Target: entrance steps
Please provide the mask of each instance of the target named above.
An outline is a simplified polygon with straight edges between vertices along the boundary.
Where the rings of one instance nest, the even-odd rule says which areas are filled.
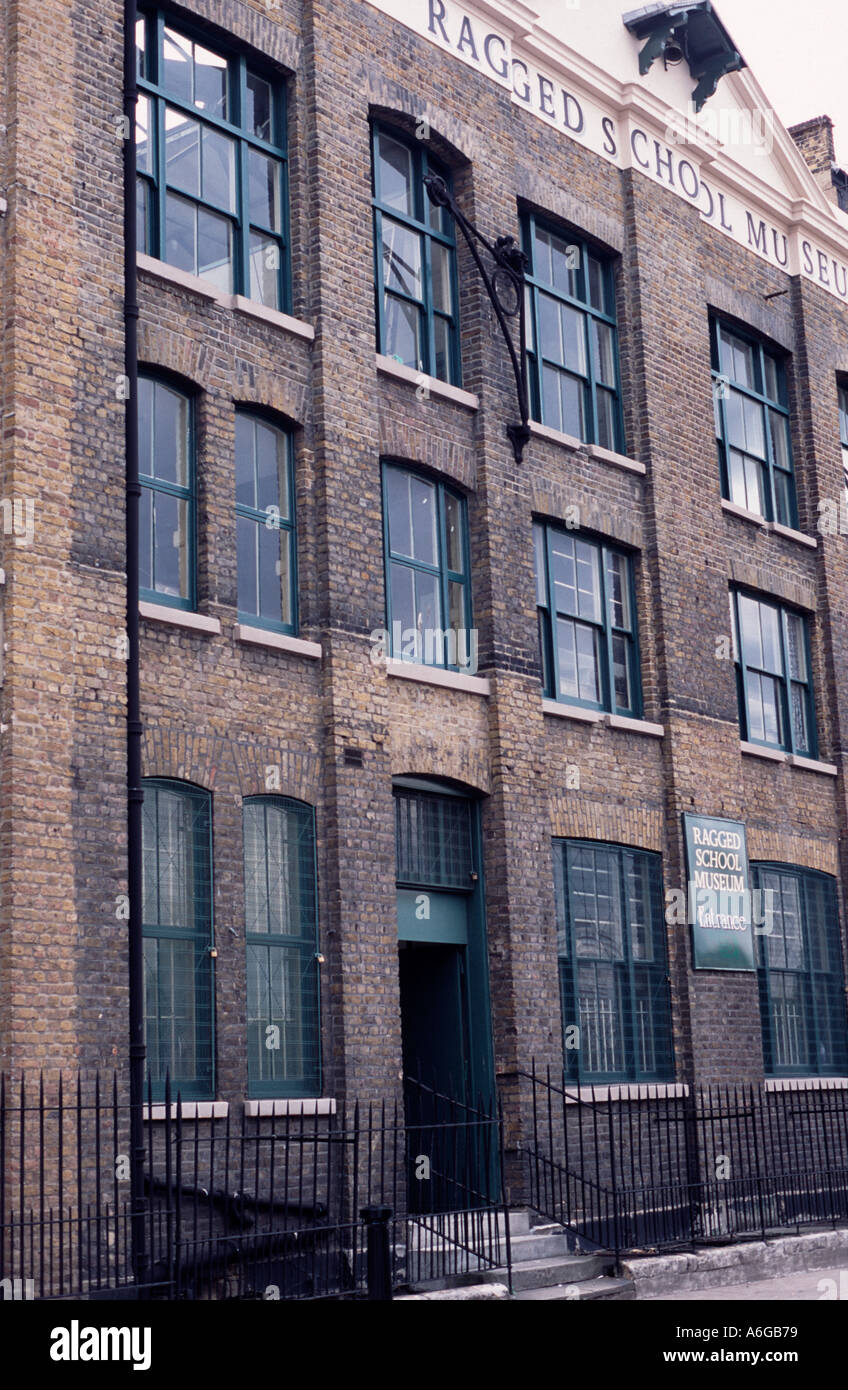
[[[631,1299],[636,1296],[633,1280],[614,1277],[614,1258],[604,1254],[580,1254],[573,1251],[573,1239],[564,1228],[554,1223],[534,1224],[539,1219],[526,1209],[508,1212],[512,1265],[513,1301],[575,1301],[605,1299]],[[430,1299],[489,1300],[493,1297],[509,1298],[507,1269],[502,1267],[477,1272],[473,1275],[449,1277],[420,1286],[411,1296]],[[497,1215],[499,1232],[504,1235],[504,1214]]]

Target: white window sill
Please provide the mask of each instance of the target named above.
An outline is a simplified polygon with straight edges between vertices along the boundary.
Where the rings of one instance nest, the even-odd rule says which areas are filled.
[[[391,659],[387,659],[385,663],[387,675],[393,677],[475,694],[487,697],[490,695],[490,683],[487,679],[416,663]]]
[[[831,764],[818,760],[811,759],[798,755],[789,755],[788,760],[793,766],[813,772],[834,777],[838,776],[838,769],[836,765]]]
[[[781,536],[812,549],[816,549],[818,545],[817,540],[793,528],[787,527],[780,523],[768,521],[762,516],[738,505],[722,497],[721,502],[722,509],[728,513],[757,525],[764,531]]]
[[[222,307],[237,311],[272,324],[295,336],[311,341],[316,334],[312,325],[253,301],[243,296],[221,291],[207,280],[151,257],[143,253],[137,253],[137,268],[160,279],[189,290],[203,298]]]
[[[229,1103],[225,1101],[210,1102],[184,1101],[180,1105],[179,1110],[182,1120],[196,1120],[225,1118],[228,1113]],[[164,1121],[166,1117],[166,1108],[165,1103],[149,1105],[145,1104],[143,1118],[148,1121]],[[178,1114],[178,1106],[175,1102],[170,1105],[171,1119],[176,1119]]]
[[[743,754],[790,765],[805,770],[834,777],[838,776],[838,769],[836,765],[816,760],[747,742],[743,740],[739,745]]]
[[[143,601],[139,602],[139,615],[146,619],[209,634],[217,634],[221,632],[220,620],[184,609]]]
[[[754,744],[741,740],[740,747],[743,754],[753,756],[780,763],[788,763],[788,756],[784,751]]]
[[[542,703],[543,713],[556,717],[570,719],[582,722],[599,724],[604,722],[605,715],[600,711],[574,706],[543,698]]]
[[[291,1115],[295,1116],[322,1115],[332,1115],[336,1113],[337,1104],[335,1099],[323,1098],[306,1099],[288,1098],[266,1099],[249,1099],[245,1101],[245,1115],[249,1118],[255,1118]]]
[[[569,1087],[567,1083],[564,1088],[566,1104],[576,1104],[578,1099],[582,1102],[593,1102],[602,1103],[610,1100],[625,1101],[640,1101],[684,1097],[689,1094],[689,1087],[682,1083],[617,1083]]]
[[[663,725],[644,720],[611,714],[607,714],[605,719],[610,728],[618,729],[656,738],[663,738],[665,734],[665,729]]]
[[[765,1078],[764,1089],[768,1091],[790,1091],[804,1089],[824,1090],[829,1089],[848,1089],[848,1077],[812,1077],[772,1078]]]
[[[422,389],[425,395],[434,396],[462,406],[476,412],[479,407],[479,399],[477,395],[465,391],[450,384],[417,371],[384,355],[378,353],[375,358],[378,372],[391,376]]]
[[[531,435],[550,442],[574,452],[581,451],[596,459],[600,460],[627,471],[645,475],[647,470],[645,465],[618,453],[594,444],[589,444],[567,434],[531,420],[529,426]]]
[[[665,729],[663,725],[637,719],[571,705],[543,698],[542,703],[543,714],[587,723],[602,724],[610,728],[658,738],[664,737]]]
[[[237,640],[243,643],[287,652],[320,661],[323,655],[321,644],[289,635],[238,623],[235,628]]]

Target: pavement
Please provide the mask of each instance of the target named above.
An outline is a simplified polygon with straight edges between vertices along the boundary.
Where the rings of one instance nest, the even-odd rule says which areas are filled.
[[[801,1301],[848,1300],[848,1269],[842,1268],[793,1272],[771,1279],[675,1293],[667,1293],[655,1301]]]

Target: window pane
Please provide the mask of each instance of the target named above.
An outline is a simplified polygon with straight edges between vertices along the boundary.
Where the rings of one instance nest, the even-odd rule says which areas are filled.
[[[392,562],[390,579],[391,593],[392,648],[394,657],[400,658],[402,653],[395,641],[396,630],[394,624],[400,624],[400,638],[403,642],[403,635],[416,627],[413,571],[407,566]]]
[[[152,440],[152,475],[161,480],[170,482],[182,487],[187,487],[189,482],[188,463],[188,402],[186,398],[166,386],[161,381],[152,382],[153,421]]]
[[[843,445],[848,445],[848,389],[840,387],[838,393],[838,402],[840,426],[840,437]]]
[[[412,536],[410,511],[409,474],[397,469],[386,467],[385,472],[386,502],[388,518],[389,542],[390,550],[405,555],[412,555]]]
[[[259,616],[267,620],[277,622],[290,622],[289,545],[289,531],[274,526],[270,528],[261,522],[258,526],[259,550]]]
[[[788,424],[786,417],[774,411],[768,411],[769,427],[775,465],[786,470],[790,467],[788,440]]]
[[[254,441],[255,423],[250,417],[238,412],[235,419],[235,458],[236,502],[251,507],[256,507],[256,496],[254,450]]]
[[[165,113],[166,179],[168,185],[188,194],[199,196],[201,191],[200,174],[200,123],[185,116],[182,112],[167,106]]]
[[[616,436],[616,402],[614,394],[600,387],[596,387],[597,428],[597,443],[603,448],[615,450],[618,442]]]
[[[141,589],[153,589],[153,503],[154,493],[152,489],[143,485],[139,507],[139,583]]]
[[[448,624],[450,629],[455,632],[465,629],[466,620],[465,601],[465,585],[451,580],[448,585],[448,601],[449,605]],[[467,638],[464,653],[467,662],[470,653]],[[457,656],[462,658],[463,650],[457,645]]]
[[[248,153],[249,209],[249,220],[273,231],[280,231],[280,162],[252,149]]]
[[[745,459],[743,455],[731,449],[728,453],[728,485],[729,499],[735,504],[748,510],[759,511],[759,507],[750,505],[748,496]]]
[[[587,256],[588,272],[588,299],[592,307],[602,312],[608,312],[605,300],[605,277],[603,264],[596,258],[590,254]]]
[[[236,519],[237,535],[238,601],[238,610],[251,615],[259,615],[258,597],[258,537],[261,524],[251,519],[238,515]]]
[[[415,559],[434,565],[438,564],[437,535],[436,492],[435,486],[409,473],[410,512],[412,527],[412,555]]]
[[[420,310],[414,305],[398,299],[387,293],[384,300],[384,319],[385,341],[383,351],[403,364],[420,371],[423,365],[420,338]]]
[[[446,542],[447,548],[447,566],[449,570],[458,573],[465,573],[463,530],[463,501],[445,490],[444,497]]]
[[[422,291],[421,236],[389,218],[384,217],[382,221],[382,248],[385,284],[388,289],[400,291],[412,298],[421,300]]]
[[[451,379],[451,331],[449,321],[439,316],[435,316],[433,320],[433,335],[434,339],[433,348],[434,360],[433,371],[436,378],[447,381]]]
[[[167,92],[191,105],[192,100],[192,77],[191,42],[166,27],[164,33],[164,67],[162,75],[162,86]]]
[[[631,625],[630,612],[629,568],[627,559],[624,555],[611,551],[607,553],[607,597],[610,610],[610,618],[613,626],[630,630]]]
[[[620,635],[612,635],[612,658],[613,664],[612,683],[614,692],[616,708],[620,710],[630,710],[633,706],[633,702],[630,677],[630,642],[627,637]]]
[[[225,292],[232,292],[232,227],[227,219],[199,208],[197,231],[197,274],[209,280]]]
[[[444,664],[444,655],[442,644],[437,642],[434,635],[442,627],[439,582],[437,576],[415,571],[415,623],[420,639],[424,645],[420,659],[429,664]]]
[[[770,400],[781,401],[781,389],[780,374],[776,358],[765,352],[764,357],[765,381],[764,386],[764,393]]]
[[[793,682],[790,686],[790,716],[792,724],[793,744],[795,751],[802,754],[810,752],[810,744],[807,719],[807,695],[806,687]]]
[[[594,343],[595,365],[596,379],[608,386],[615,388],[615,346],[614,333],[610,326],[595,319],[591,320]]]
[[[557,656],[559,665],[560,687],[561,694],[594,703],[600,703],[601,693],[597,635],[594,629],[560,618],[557,623]]]
[[[601,850],[569,846],[567,862],[571,912],[576,954],[584,958],[600,960],[623,960],[623,919],[617,855]]]
[[[755,352],[753,345],[721,326],[719,334],[722,370],[735,382],[751,390],[757,390],[755,366],[754,362]]]
[[[288,472],[287,437],[283,432],[264,422],[256,421],[256,450],[258,505],[260,510],[278,506],[281,517],[289,520],[291,513]]]
[[[154,552],[153,556],[154,578],[153,587],[155,591],[182,598],[189,598],[188,573],[188,511],[186,501],[157,490],[153,502],[154,536]]]
[[[378,136],[378,199],[385,206],[391,207],[410,216],[414,213],[412,193],[412,155],[409,149],[386,134],[381,132]]]
[[[745,455],[743,460],[744,468],[746,505],[747,509],[758,515],[764,515],[765,509],[765,489],[764,466],[757,460]]]
[[[582,382],[564,373],[558,373],[560,390],[561,427],[564,433],[576,439],[585,439],[587,434],[585,416],[585,390]]]
[[[747,596],[740,593],[738,600],[739,625],[743,659],[746,664],[762,668],[762,645],[759,615],[759,604]]]
[[[150,249],[149,232],[149,220],[150,216],[149,197],[149,187],[146,180],[138,178],[136,182],[137,197],[136,228],[137,251],[148,254]]]
[[[440,243],[432,242],[431,247],[431,259],[433,304],[434,308],[447,314],[452,314],[451,271],[451,253],[449,249]]]
[[[268,307],[280,308],[279,283],[279,271],[282,259],[279,243],[270,237],[251,231],[249,242],[250,280],[250,298]]]
[[[762,637],[762,649],[763,653],[762,664],[765,670],[779,674],[783,674],[783,660],[780,629],[780,612],[772,606],[762,603],[758,605]]]
[[[546,607],[548,603],[546,572],[545,539],[545,529],[536,523],[533,527],[534,554],[536,585],[537,604]]]
[[[227,119],[227,64],[224,58],[195,43],[193,47],[194,65],[194,105],[200,110],[223,119]]]
[[[164,241],[165,259],[167,263],[193,274],[197,274],[196,228],[196,206],[182,198],[169,193],[166,199],[165,236]]]
[[[235,211],[235,143],[230,137],[204,126],[202,132],[202,195],[204,199],[231,212]]]
[[[806,646],[804,626],[803,621],[799,615],[787,612],[786,616],[789,674],[792,678],[804,682],[807,678]]]
[[[780,711],[780,686],[773,678],[765,676],[753,678],[759,681],[760,688],[763,725],[763,736],[766,742],[773,744],[783,744],[781,709]]]
[[[137,75],[142,77],[146,75],[146,19],[142,17],[136,20],[135,31],[136,61]]]
[[[245,124],[248,132],[258,138],[270,143],[273,135],[272,119],[273,113],[271,84],[248,69],[246,76],[247,107]]]
[[[150,99],[144,95],[139,93],[136,109],[136,127],[135,131],[137,171],[151,173],[153,169],[153,146],[152,141]]]
[[[578,539],[575,543],[576,577],[580,617],[600,622],[602,618],[600,592],[600,552],[598,547]]]

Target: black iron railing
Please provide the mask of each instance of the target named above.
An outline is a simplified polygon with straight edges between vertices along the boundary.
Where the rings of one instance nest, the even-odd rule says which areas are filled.
[[[826,1081],[777,1089],[759,1085],[727,1085],[699,1088],[640,1085],[578,1088],[533,1068],[500,1078],[511,1087],[521,1118],[520,1160],[530,1207],[565,1226],[580,1247],[615,1252],[679,1248],[696,1244],[763,1238],[768,1235],[848,1222],[848,1089]]]
[[[496,1110],[456,1101],[406,1079],[403,1102],[341,1105],[325,1115],[291,1101],[280,1115],[211,1115],[167,1092],[164,1106],[145,1106],[144,1268],[133,1261],[130,1195],[130,1113],[116,1079],[67,1080],[0,1083],[0,1297],[60,1298],[293,1299],[386,1297],[385,1291],[509,1265],[508,1233],[500,1189],[502,1127]]]

